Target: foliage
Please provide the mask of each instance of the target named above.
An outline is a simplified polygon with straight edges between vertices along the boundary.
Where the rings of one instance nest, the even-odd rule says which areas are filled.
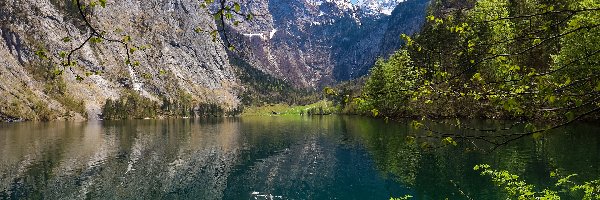
[[[509,196],[522,200],[535,199],[545,199],[550,200],[562,198],[558,195],[562,192],[566,192],[564,190],[560,190],[560,186],[574,192],[582,192],[584,196],[581,198],[587,200],[596,199],[600,199],[600,180],[596,180],[579,185],[571,181],[572,176],[573,177],[577,175],[575,174],[560,178],[555,185],[557,189],[544,189],[541,191],[536,191],[534,186],[526,183],[517,175],[512,174],[505,170],[493,170],[488,164],[483,164],[477,165],[473,168],[476,171],[481,171],[481,176],[489,176],[496,185],[505,189]],[[556,177],[557,172],[552,172],[549,176]]]
[[[215,43],[217,41],[219,34],[224,46],[231,51],[235,51],[236,49],[229,39],[230,35],[229,31],[227,30],[228,26],[238,26],[242,23],[253,20],[255,16],[263,16],[254,14],[246,4],[236,0],[201,0],[200,7],[203,8],[206,13],[214,18],[216,22],[216,26],[209,25],[209,27],[199,27],[195,28],[195,32],[209,34]]]
[[[236,57],[230,57],[230,62],[235,68],[235,73],[245,87],[245,91],[241,95],[242,104],[246,106],[260,106],[266,104],[272,104],[284,102],[291,105],[303,105],[318,101],[316,96],[311,96],[309,91],[305,91],[301,89],[297,89],[285,81],[274,77],[260,70],[255,68],[248,63]]]
[[[429,134],[414,136],[420,138],[435,138],[441,140],[444,146],[453,145],[455,139],[479,140],[493,145],[493,149],[526,136],[540,137],[548,131],[580,120],[600,118],[600,81],[599,77],[600,47],[600,3],[592,0],[577,1],[567,0],[531,0],[527,1],[485,0],[476,1],[462,0],[444,1],[438,0],[432,2],[427,19],[422,31],[413,37],[402,35],[406,45],[387,60],[378,60],[372,69],[361,96],[354,99],[352,107],[359,108],[361,114],[383,117],[403,117],[420,118],[422,122],[443,118],[486,118],[515,120],[519,122],[507,127],[487,127],[477,128],[461,126],[460,121],[456,123],[442,123],[466,130],[453,133],[445,133],[431,129],[430,123],[420,123]],[[492,137],[489,133],[515,129],[523,132],[502,133]],[[544,121],[544,124],[533,124],[526,121]]]
[[[339,106],[335,106],[332,101],[318,101],[318,102],[311,104],[300,106],[292,106],[285,104],[270,104],[262,106],[252,106],[248,107],[243,110],[242,116],[267,116],[278,115],[282,116],[293,115],[326,115],[336,113],[338,113],[340,109]]]
[[[102,109],[102,118],[106,120],[132,119],[155,118],[158,113],[159,107],[158,103],[151,100],[142,96],[136,92],[128,91],[123,94],[119,99],[115,100],[107,99]]]
[[[414,196],[408,195],[404,195],[406,196],[396,198],[392,197],[391,196],[390,200],[407,200],[412,198]]]
[[[345,114],[365,114],[370,107],[364,104],[365,102],[360,100],[362,100],[361,94],[367,77],[362,77],[357,79],[346,81],[330,87],[329,86],[324,88],[322,94],[322,98],[332,102],[334,106],[339,107],[339,112]],[[312,95],[316,98],[316,93]]]
[[[597,112],[599,104],[598,62],[600,50],[597,45],[600,41],[600,31],[597,23],[600,19],[600,4],[595,1],[572,1],[568,0],[536,1],[481,0],[474,3],[464,1],[464,9],[451,9],[444,7],[441,1],[434,2],[426,25],[421,33],[413,38],[403,35],[407,45],[387,61],[379,60],[371,72],[370,77],[365,86],[364,99],[372,108],[376,108],[385,116],[405,116],[420,115],[452,117],[457,116],[472,116],[477,113],[486,117],[516,117],[530,119],[544,118],[559,121],[571,121]]]
[[[202,103],[198,105],[196,109],[196,113],[198,116],[209,117],[220,117],[224,115],[225,113],[224,109],[220,106],[216,104]]]
[[[55,72],[51,65],[47,62],[38,62],[34,61],[31,65],[27,67],[28,71],[32,74],[33,78],[41,82],[45,83],[43,88],[43,92],[50,97],[55,100],[62,104],[65,109],[67,110],[67,113],[56,113],[62,115],[70,115],[68,112],[73,111],[82,115],[84,117],[86,113],[85,109],[84,102],[80,100],[76,100],[73,94],[69,93],[66,82],[64,80],[64,75],[55,73]]]
[[[409,101],[412,97],[414,91],[410,90],[416,86],[421,75],[421,71],[415,68],[407,51],[401,50],[394,54],[386,61],[379,59],[371,71],[370,77],[366,82],[364,92],[364,97],[369,100],[371,105],[373,105],[373,109],[377,109],[382,114],[388,116],[397,115],[409,110],[408,105]]]
[[[137,92],[128,90],[117,100],[107,99],[102,110],[102,115],[103,119],[108,120],[133,119],[156,118],[199,117],[222,117],[226,115],[233,116],[241,113],[240,109],[227,110],[217,104],[211,103],[195,103],[189,95],[183,95],[186,93],[180,92],[179,98],[171,99],[163,96],[161,105],[159,102],[149,99],[141,95]]]

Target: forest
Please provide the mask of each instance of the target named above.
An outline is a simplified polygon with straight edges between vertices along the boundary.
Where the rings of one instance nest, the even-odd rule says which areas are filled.
[[[521,121],[543,121],[545,125],[528,124],[529,133],[548,129],[580,120],[598,120],[600,108],[600,82],[599,75],[600,49],[597,45],[600,41],[600,3],[596,1],[519,1],[484,0],[480,1],[433,1],[428,12],[427,22],[419,34],[413,36],[401,35],[406,45],[387,59],[378,59],[360,93],[355,92],[352,100],[346,100],[346,107],[352,107],[348,112],[394,118],[435,119],[460,118],[509,119]]]

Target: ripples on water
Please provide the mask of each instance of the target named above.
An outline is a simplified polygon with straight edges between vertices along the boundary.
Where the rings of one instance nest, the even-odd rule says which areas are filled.
[[[530,182],[540,185],[550,185],[549,172],[558,168],[568,172],[577,173],[586,180],[599,179],[600,145],[599,127],[590,125],[577,125],[541,140],[527,138],[489,154],[464,151],[463,145],[432,151],[425,151],[404,141],[411,128],[403,123],[389,123],[365,118],[328,116],[324,117],[261,117],[212,120],[152,120],[78,123],[67,122],[0,124],[0,199],[208,199],[387,199],[411,194],[417,199],[462,199],[456,187],[479,199],[504,198],[503,194],[486,179],[471,170],[475,164],[486,163],[522,175]]]

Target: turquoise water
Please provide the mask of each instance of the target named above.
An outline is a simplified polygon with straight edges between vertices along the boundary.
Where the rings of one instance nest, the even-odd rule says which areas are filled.
[[[481,176],[472,169],[474,165],[484,163],[513,172],[538,187],[553,185],[557,181],[549,176],[550,171],[558,169],[566,174],[577,173],[576,181],[600,179],[600,127],[590,124],[576,124],[553,132],[540,139],[526,137],[490,152],[472,151],[474,143],[459,140],[457,146],[423,150],[418,144],[406,142],[406,135],[415,132],[407,123],[348,116],[323,116],[319,117],[249,117],[208,120],[183,119],[179,120],[149,120],[81,123],[67,122],[0,124],[0,199],[276,199],[387,199],[411,194],[416,199],[506,199],[505,194],[486,177]],[[565,194],[566,199],[575,197]]]

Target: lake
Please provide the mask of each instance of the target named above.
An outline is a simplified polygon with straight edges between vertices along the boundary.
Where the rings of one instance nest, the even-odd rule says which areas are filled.
[[[492,151],[471,150],[477,144],[459,140],[456,146],[423,149],[418,142],[407,142],[407,136],[417,131],[407,122],[395,122],[352,116],[282,116],[277,117],[249,117],[202,120],[196,119],[77,122],[65,122],[0,124],[0,199],[277,199],[387,199],[411,194],[416,199],[506,199],[506,194],[486,177],[473,170],[474,165],[486,163],[497,169],[507,170],[522,177],[529,183],[542,187],[553,185],[557,181],[548,174],[556,169],[565,174],[577,173],[576,181],[600,180],[600,126],[581,123],[553,131],[540,138],[526,137]]]

